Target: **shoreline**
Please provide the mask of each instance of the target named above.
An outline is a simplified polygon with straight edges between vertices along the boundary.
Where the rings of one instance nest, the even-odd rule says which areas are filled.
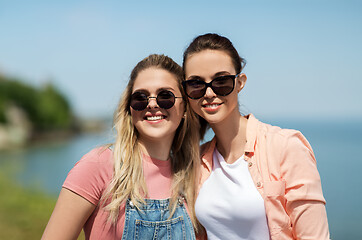
[[[92,119],[77,119],[72,127],[65,129],[55,129],[39,131],[35,131],[28,125],[8,125],[0,124],[0,152],[16,150],[30,147],[47,143],[54,143],[69,140],[82,134],[89,133],[100,133],[106,131],[107,128],[110,128],[109,120],[105,118],[96,118]]]

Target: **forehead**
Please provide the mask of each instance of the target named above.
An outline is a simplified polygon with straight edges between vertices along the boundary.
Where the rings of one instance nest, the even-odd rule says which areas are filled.
[[[199,76],[204,76],[213,75],[214,73],[221,72],[225,71],[234,74],[235,72],[234,66],[231,58],[226,52],[219,50],[204,50],[193,54],[187,58],[185,66],[185,71],[186,77],[194,75]]]
[[[133,87],[133,92],[137,90],[145,90],[150,92],[155,91],[159,89],[164,89],[179,90],[179,85],[176,76],[168,71],[163,69],[157,68],[155,68],[151,67],[153,68],[148,68],[140,72],[135,80]]]

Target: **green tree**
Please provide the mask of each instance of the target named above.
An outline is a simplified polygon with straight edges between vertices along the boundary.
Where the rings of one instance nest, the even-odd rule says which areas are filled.
[[[5,114],[6,107],[10,104],[14,104],[23,109],[26,114],[27,114],[35,129],[39,131],[57,129],[66,129],[72,127],[73,114],[69,102],[50,82],[41,89],[37,89],[24,83],[20,79],[10,78],[0,74],[0,122],[5,124],[7,120]]]
[[[39,91],[37,98],[38,121],[40,129],[59,128],[67,128],[71,126],[72,120],[72,115],[69,103],[51,84],[47,84],[44,88]]]

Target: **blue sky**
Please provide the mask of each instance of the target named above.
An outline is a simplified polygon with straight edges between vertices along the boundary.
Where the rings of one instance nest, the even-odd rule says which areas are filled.
[[[230,38],[239,52],[248,61],[244,72],[248,75],[247,85],[240,96],[240,103],[246,112],[252,112],[260,118],[337,119],[362,119],[362,1],[310,1],[306,0],[286,1],[166,1],[77,1],[73,0],[53,1],[38,0],[28,1],[10,1],[0,0],[0,72],[21,78],[34,85],[40,85],[50,80],[68,97],[76,113],[81,116],[111,116],[132,69],[138,61],[152,53],[164,53],[181,64],[183,51],[191,40],[197,35],[209,32],[215,32]]]

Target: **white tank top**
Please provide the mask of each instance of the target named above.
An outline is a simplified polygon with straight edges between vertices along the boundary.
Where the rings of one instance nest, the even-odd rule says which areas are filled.
[[[205,227],[209,240],[222,239],[269,240],[270,238],[264,204],[264,201],[254,184],[248,169],[247,163],[242,155],[238,160],[231,164],[226,163],[223,157],[215,148],[213,155],[213,169],[211,174],[201,188],[195,204],[196,215],[201,224]]]

